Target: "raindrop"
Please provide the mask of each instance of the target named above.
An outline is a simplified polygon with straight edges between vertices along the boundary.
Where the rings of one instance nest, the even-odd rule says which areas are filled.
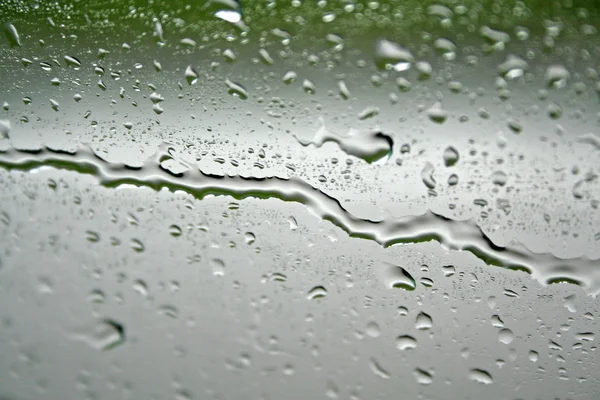
[[[377,360],[373,358],[370,358],[370,362],[369,362],[372,372],[377,376],[383,379],[388,379],[392,376],[377,362]]]
[[[131,248],[136,252],[139,252],[137,253],[143,252],[145,248],[141,241],[137,239],[132,239],[130,243]]]
[[[251,232],[246,232],[244,235],[244,239],[247,245],[251,245],[255,242],[256,238],[254,234]]]
[[[501,186],[505,186],[507,182],[507,176],[505,172],[501,171],[495,171],[492,175],[492,181],[494,185]]]
[[[547,68],[545,75],[545,80],[548,87],[560,88],[564,88],[567,84],[570,78],[570,74],[568,70],[564,66],[560,65],[552,65]]]
[[[76,58],[71,56],[65,55],[64,58],[64,60],[67,66],[77,69],[81,67],[81,62]]]
[[[401,335],[403,336],[399,336],[396,340],[396,345],[397,349],[402,350],[408,350],[413,349],[417,347],[417,340],[413,337],[409,335]]]
[[[286,84],[290,84],[294,82],[296,80],[297,76],[296,72],[292,71],[289,71],[283,76],[282,81]]]
[[[304,79],[302,86],[305,92],[310,94],[314,94],[316,92],[316,88],[315,84],[311,81],[307,79]]]
[[[213,259],[211,260],[212,272],[214,276],[224,276],[225,274],[225,263],[220,259]]]
[[[489,384],[493,383],[493,379],[490,373],[482,369],[471,369],[469,373],[469,378],[474,381],[484,384]]]
[[[192,85],[196,83],[199,75],[191,65],[190,65],[186,68],[185,73],[185,77],[188,84],[188,85]]]
[[[6,23],[4,26],[4,32],[7,39],[8,40],[11,47],[21,46],[20,37],[17,30],[13,24],[11,23]]]
[[[234,82],[233,82],[228,79],[225,82],[228,88],[228,94],[236,96],[245,101],[248,97],[248,93],[246,89],[241,84]]]
[[[378,40],[375,47],[375,53],[374,57],[376,66],[381,70],[392,68],[398,71],[404,71],[410,69],[412,61],[414,63],[414,57],[411,52],[398,44],[394,42],[386,40]]]
[[[112,320],[106,319],[96,323],[91,327],[86,329],[82,329],[75,332],[72,337],[85,343],[97,350],[109,350],[121,344],[125,341],[125,331],[124,326]]]
[[[141,280],[135,280],[132,285],[132,289],[137,293],[145,297],[148,295],[148,288],[145,282]]]
[[[493,315],[491,318],[491,325],[497,328],[503,328],[504,326],[504,324],[501,318],[497,315]]]
[[[417,315],[416,319],[415,324],[416,329],[421,330],[428,330],[432,328],[433,326],[433,321],[431,317],[427,314],[423,312],[421,312]]]
[[[307,299],[311,300],[323,298],[327,296],[327,290],[322,286],[314,286],[307,294]]]
[[[448,116],[448,112],[442,108],[441,103],[437,101],[434,105],[427,110],[427,114],[429,118],[431,121],[436,123],[441,124],[445,122]]]
[[[95,243],[99,241],[100,239],[98,232],[90,231],[89,230],[85,232],[85,236],[86,240],[92,243]]]
[[[389,263],[383,263],[383,267],[381,268],[383,276],[383,279],[387,287],[392,288],[398,288],[406,290],[411,291],[416,289],[416,284],[415,280],[409,272],[403,268],[399,266]]]
[[[448,146],[444,151],[443,156],[445,166],[448,167],[454,166],[458,161],[459,159],[459,154],[457,150],[452,146]]]
[[[447,265],[442,267],[442,271],[443,271],[445,277],[450,277],[454,275],[455,273],[455,267],[452,265]]]
[[[424,184],[430,189],[434,189],[436,186],[436,182],[433,175],[434,175],[435,171],[433,164],[429,162],[426,162],[421,172],[421,179]]]
[[[414,370],[414,372],[415,378],[419,384],[425,385],[429,385],[434,382],[433,381],[433,376],[428,372],[422,369],[418,368]]]
[[[528,355],[528,357],[531,362],[537,362],[539,359],[539,353],[533,350],[531,350]]]
[[[514,335],[513,333],[510,329],[504,328],[500,330],[498,334],[498,338],[500,342],[506,344],[510,344],[514,339]]]

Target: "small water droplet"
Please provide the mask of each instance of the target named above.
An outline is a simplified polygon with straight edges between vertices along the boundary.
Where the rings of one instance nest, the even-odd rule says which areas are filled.
[[[145,297],[148,295],[148,288],[145,282],[141,280],[135,280],[132,285],[132,289],[137,293]]]
[[[444,123],[448,117],[448,113],[444,108],[443,110],[441,103],[437,102],[426,111],[427,115],[431,121],[440,124]]]
[[[108,319],[104,319],[87,328],[76,330],[72,337],[85,343],[97,350],[109,350],[121,344],[125,341],[125,330],[123,325],[113,320]]]
[[[8,23],[4,24],[4,32],[6,37],[9,42],[10,46],[13,47],[21,46],[20,37],[18,32],[14,25],[11,23]]]
[[[452,146],[448,146],[444,151],[443,155],[444,163],[446,167],[451,167],[455,165],[458,162],[459,158],[459,154],[457,150]]]
[[[396,345],[397,349],[402,350],[408,350],[413,349],[417,347],[417,340],[413,337],[409,335],[403,335],[396,338]]]
[[[432,328],[433,326],[433,321],[430,315],[427,314],[423,312],[420,312],[417,316],[415,321],[415,325],[416,329],[421,330],[428,330]]]
[[[251,245],[255,242],[256,238],[256,236],[251,232],[246,232],[244,235],[244,239],[246,243],[246,244]]]
[[[418,368],[414,370],[414,372],[415,378],[419,384],[425,385],[429,385],[434,382],[433,381],[433,376],[428,372],[422,369]]]
[[[510,344],[514,339],[514,335],[513,333],[510,329],[504,328],[500,330],[498,334],[498,338],[500,342],[506,344]]]
[[[366,331],[367,335],[373,338],[376,338],[380,336],[381,332],[379,325],[374,321],[370,321],[366,326]]]
[[[130,245],[131,247],[134,251],[139,253],[144,251],[145,248],[143,244],[140,240],[136,239],[133,239],[130,241]]]
[[[307,294],[307,299],[311,300],[323,298],[327,296],[327,290],[322,286],[314,286]]]
[[[489,384],[493,383],[493,379],[490,373],[482,369],[471,369],[469,373],[469,378],[474,381],[484,384]]]
[[[188,84],[188,85],[192,85],[196,83],[199,75],[191,65],[188,65],[185,71],[185,77]]]

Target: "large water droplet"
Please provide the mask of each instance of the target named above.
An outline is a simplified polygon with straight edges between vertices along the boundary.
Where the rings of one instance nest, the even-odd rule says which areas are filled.
[[[314,286],[307,294],[307,299],[311,300],[323,298],[327,296],[327,290],[322,286]]]
[[[98,350],[109,350],[121,344],[125,341],[125,331],[124,326],[110,319],[105,319],[95,323],[92,327],[77,330],[72,336],[76,339],[81,341],[87,344],[91,347]]]
[[[414,61],[414,57],[410,51],[396,43],[388,40],[378,40],[375,47],[375,53],[374,57],[376,66],[382,70],[392,68],[398,71],[403,71],[409,69]]]
[[[417,340],[413,337],[409,335],[401,335],[403,336],[399,336],[396,340],[396,345],[397,349],[402,350],[408,350],[413,349],[417,347]]]
[[[498,338],[500,342],[506,344],[510,344],[514,339],[514,335],[513,333],[510,329],[504,328],[500,330],[498,334]]]
[[[459,154],[457,150],[452,146],[448,146],[444,151],[443,155],[444,163],[446,167],[450,167],[454,165],[458,162],[459,158]]]
[[[415,378],[419,384],[425,385],[429,385],[434,382],[433,381],[433,376],[428,372],[422,369],[418,368],[414,370],[414,374]]]
[[[421,330],[428,330],[432,328],[433,326],[433,321],[430,315],[427,314],[423,312],[420,312],[417,316],[415,321],[415,325],[416,329]]]
[[[11,47],[21,46],[20,37],[18,32],[14,25],[11,23],[6,23],[4,26],[4,32],[9,43]]]
[[[403,268],[399,266],[388,263],[384,263],[381,269],[384,281],[387,287],[392,288],[398,288],[410,291],[415,290],[416,286],[415,280],[409,272]]]
[[[325,142],[335,142],[345,153],[361,158],[370,163],[378,161],[385,157],[389,157],[392,151],[393,141],[391,137],[381,132],[360,132],[352,130],[345,136],[328,131],[321,117],[319,120],[319,127],[312,140],[308,141],[296,137],[299,143],[304,146],[313,145],[320,148]]]
[[[482,369],[471,369],[469,373],[469,377],[470,379],[483,384],[489,384],[493,383],[493,379],[490,373]]]

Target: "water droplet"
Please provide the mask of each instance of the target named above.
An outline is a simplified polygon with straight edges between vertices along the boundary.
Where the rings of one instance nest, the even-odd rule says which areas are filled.
[[[414,370],[414,374],[415,378],[419,384],[425,385],[429,385],[434,382],[433,381],[433,376],[428,372],[422,369],[418,368]]]
[[[450,61],[454,60],[456,57],[456,46],[451,40],[444,38],[439,38],[434,41],[434,48],[440,52],[445,60]]]
[[[379,325],[374,321],[370,321],[366,326],[366,331],[367,335],[373,338],[376,338],[380,336],[381,332]]]
[[[407,308],[403,306],[399,306],[397,309],[397,311],[398,315],[403,316],[409,315],[408,314],[408,310]]]
[[[390,263],[383,263],[381,270],[382,276],[386,286],[389,288],[398,288],[406,290],[411,291],[416,289],[416,283],[414,278],[408,271],[401,267]]]
[[[396,345],[397,349],[402,350],[408,350],[413,349],[417,347],[417,340],[413,337],[409,335],[401,335],[403,336],[399,336],[396,340]]]
[[[454,275],[455,273],[455,267],[452,265],[447,265],[442,267],[442,271],[443,271],[445,277],[450,277]]]
[[[372,358],[370,358],[370,362],[369,362],[372,372],[377,376],[383,379],[388,379],[391,377],[389,373],[378,363],[376,359]]]
[[[364,120],[375,117],[379,114],[379,108],[371,106],[366,108],[362,111],[360,112],[358,116],[359,120]]]
[[[104,303],[106,297],[104,293],[104,292],[99,289],[93,289],[88,295],[87,300],[91,303],[100,304]]]
[[[181,236],[182,233],[182,229],[177,225],[170,225],[169,228],[169,234],[174,237],[178,237]]]
[[[179,310],[175,307],[171,305],[163,305],[158,308],[158,313],[174,319],[178,318],[179,314]]]
[[[8,23],[4,24],[4,32],[6,37],[9,42],[10,46],[13,47],[21,46],[20,37],[17,30],[13,24],[11,23]]]
[[[412,84],[406,78],[402,77],[398,77],[396,80],[396,85],[397,83],[398,89],[402,92],[407,92],[411,90],[412,86]]]
[[[199,75],[191,65],[188,65],[185,71],[185,77],[188,84],[188,85],[192,85],[196,83]]]
[[[568,70],[562,65],[552,65],[547,68],[545,75],[545,80],[548,87],[560,88],[564,88],[567,84],[570,78],[570,74]]]
[[[514,335],[513,333],[510,329],[504,328],[500,330],[498,334],[498,338],[500,342],[506,344],[510,344],[514,339]]]
[[[125,341],[125,330],[123,325],[113,320],[107,319],[96,322],[92,327],[76,330],[72,337],[85,343],[97,350],[109,350],[121,344]]]
[[[579,333],[576,333],[574,336],[576,340],[581,341],[585,341],[590,342],[595,340],[595,333],[591,332],[583,332]]]
[[[537,362],[539,359],[539,353],[533,350],[531,350],[528,355],[528,357],[531,362]]]
[[[214,276],[224,276],[225,274],[225,263],[220,259],[212,259],[211,261],[212,271]]]
[[[89,242],[94,243],[98,242],[100,239],[99,234],[93,231],[86,231],[85,233],[85,237]]]
[[[458,162],[459,158],[459,154],[457,150],[452,146],[448,146],[444,151],[443,155],[444,163],[446,167],[451,167],[455,165]]]
[[[340,148],[348,154],[361,158],[369,163],[375,162],[385,158],[389,157],[392,151],[393,142],[391,137],[383,133],[377,131],[363,132],[359,132],[352,129],[346,136],[339,135],[335,133],[328,131],[321,117],[319,120],[319,127],[313,138],[309,141],[301,139],[297,136],[296,138],[301,145],[306,146],[313,145],[320,148],[324,143],[329,142],[337,143]]]
[[[508,178],[505,172],[501,171],[495,171],[492,175],[492,181],[494,185],[501,186],[505,186]]]
[[[397,71],[404,71],[410,69],[411,65],[414,61],[414,57],[410,51],[396,43],[388,40],[378,40],[375,47],[375,53],[374,55],[375,63],[378,68],[383,70],[392,68]]]
[[[415,321],[415,325],[416,329],[421,330],[428,330],[432,328],[433,326],[433,321],[430,315],[427,314],[423,312],[420,312],[417,316]]]
[[[434,105],[427,110],[427,114],[429,118],[431,121],[436,123],[441,124],[445,122],[448,116],[448,112],[442,108],[442,106],[440,102],[436,102]]]
[[[251,232],[246,232],[244,235],[244,239],[247,245],[251,245],[255,242],[256,238],[254,234]]]
[[[64,55],[64,60],[67,66],[72,67],[76,69],[79,69],[81,66],[81,62],[76,58],[68,55]]]
[[[145,297],[148,295],[148,288],[145,282],[141,280],[135,280],[132,285],[132,289],[137,293]]]
[[[342,98],[346,100],[350,98],[352,96],[351,95],[344,81],[339,81],[338,84],[339,92]]]
[[[304,79],[302,86],[305,92],[309,94],[313,94],[316,92],[316,88],[315,84],[311,81],[307,79]]]
[[[327,290],[322,286],[314,286],[307,294],[307,299],[311,300],[323,298],[327,296]]]
[[[497,328],[503,328],[504,326],[502,319],[496,314],[491,317],[491,325]]]
[[[436,182],[434,178],[435,169],[432,163],[428,162],[426,162],[421,172],[421,178],[424,184],[430,189],[434,189],[436,186]]]
[[[58,111],[60,106],[58,102],[56,100],[52,99],[49,100],[52,109],[55,111]]]
[[[489,384],[493,383],[493,379],[490,373],[482,369],[471,369],[469,373],[469,378],[474,381],[484,384]]]
[[[130,245],[131,247],[134,251],[139,253],[144,251],[145,248],[143,244],[140,240],[136,239],[133,239],[130,241]]]
[[[233,82],[228,79],[225,82],[228,88],[228,94],[236,96],[245,101],[248,97],[248,93],[246,89],[241,84],[234,82]]]
[[[286,84],[290,84],[294,82],[296,80],[297,76],[296,72],[292,71],[289,71],[283,76],[282,81]]]

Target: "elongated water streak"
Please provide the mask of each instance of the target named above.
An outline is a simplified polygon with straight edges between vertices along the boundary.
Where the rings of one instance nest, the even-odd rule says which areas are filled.
[[[400,244],[434,241],[451,250],[468,251],[487,264],[526,272],[543,284],[566,282],[583,286],[593,295],[600,293],[600,260],[585,257],[562,259],[550,253],[534,253],[521,243],[511,243],[505,246],[498,246],[489,239],[473,219],[460,221],[452,220],[431,212],[415,216],[409,216],[397,219],[376,221],[357,218],[347,211],[339,201],[296,177],[286,179],[274,176],[262,178],[238,176],[209,175],[196,168],[191,168],[182,173],[173,173],[161,166],[161,162],[169,158],[168,145],[164,145],[140,167],[135,167],[109,162],[100,157],[88,147],[83,147],[73,152],[43,148],[35,150],[23,150],[11,148],[0,152],[0,167],[9,170],[31,171],[46,166],[94,176],[103,187],[114,188],[126,184],[158,190],[166,188],[172,191],[181,190],[200,200],[209,195],[228,196],[238,199],[251,197],[263,199],[276,198],[285,201],[302,203],[315,215],[334,224],[353,237],[372,240],[385,247]]]

